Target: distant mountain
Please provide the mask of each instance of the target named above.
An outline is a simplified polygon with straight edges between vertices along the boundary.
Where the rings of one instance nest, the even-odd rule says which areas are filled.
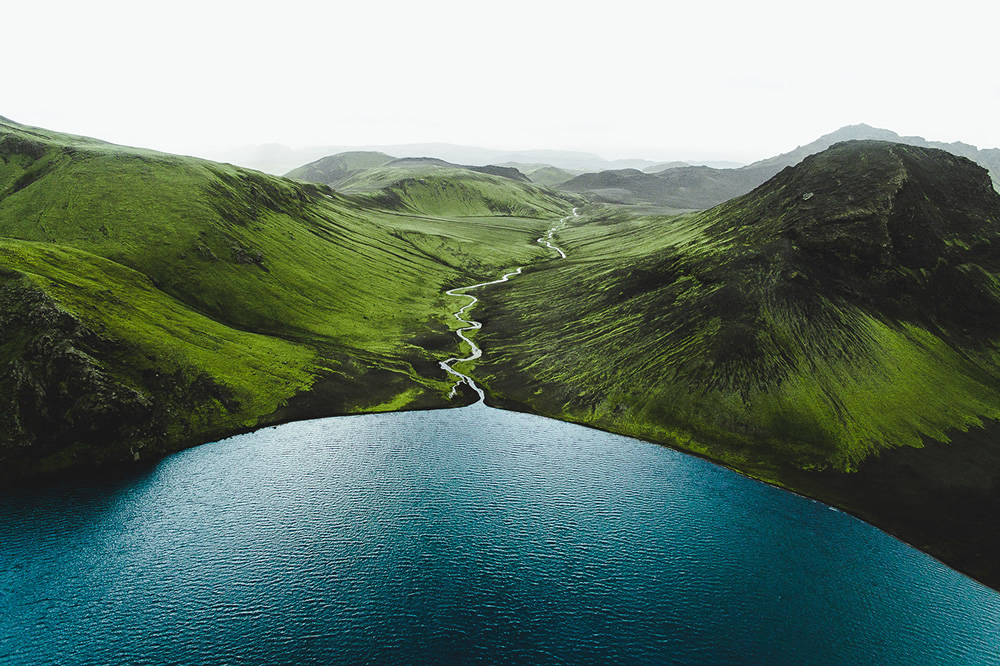
[[[409,157],[394,160],[385,165],[386,167],[407,168],[417,166],[437,166],[446,168],[466,170],[484,174],[498,176],[519,182],[526,183],[532,182],[516,168],[507,166],[499,166],[490,164],[481,166],[454,164],[441,159],[423,157],[415,158]]]
[[[630,204],[654,204],[676,209],[704,209],[749,192],[785,168],[799,163],[807,156],[820,152],[837,143],[850,140],[882,140],[922,147],[938,148],[970,159],[988,169],[995,185],[1000,184],[1000,149],[980,150],[973,146],[959,142],[947,144],[927,141],[920,137],[902,137],[891,131],[860,124],[841,128],[810,143],[783,154],[736,169],[718,169],[701,166],[687,166],[668,168],[651,174],[628,169],[585,174],[561,185],[560,189],[583,194],[598,202]]]
[[[692,166],[706,166],[721,169],[731,169],[740,168],[747,165],[745,163],[726,160],[709,160],[705,161],[697,160],[689,160],[688,163]]]
[[[432,157],[456,164],[513,166],[526,173],[525,167],[538,168],[550,166],[570,171],[585,172],[628,168],[647,169],[661,163],[645,159],[609,160],[592,153],[576,151],[539,150],[507,151],[438,143],[355,146],[330,146],[299,148],[295,149],[276,144],[252,146],[206,155],[211,159],[227,162],[277,175],[285,174],[304,165],[335,154],[365,152],[376,152],[403,157]],[[713,162],[708,164],[721,167],[740,166],[736,162]],[[691,164],[705,163],[692,160]]]
[[[236,148],[223,151],[209,151],[204,157],[219,162],[228,163],[274,175],[281,175],[308,163],[318,160],[323,157],[346,152],[380,152],[376,150],[363,150],[358,148],[342,146],[315,146],[300,148],[293,148],[279,144],[262,144]]]
[[[633,169],[584,174],[558,186],[561,190],[580,193],[597,202],[629,204],[654,204],[678,210],[698,210],[707,208],[750,191],[776,172],[773,167],[766,167],[759,170],[741,169],[715,169],[703,166],[692,166],[668,169],[654,174],[649,174]]]
[[[668,169],[695,166],[687,162],[679,161],[671,161],[673,162],[660,163],[645,167],[641,170],[645,173],[654,174]]]
[[[287,177],[312,182],[326,183],[333,186],[349,177],[356,172],[365,169],[379,167],[391,162],[396,158],[380,152],[354,151],[337,154],[325,157],[295,169],[284,175]]]
[[[524,183],[532,182],[516,168],[495,165],[473,166],[454,164],[435,157],[413,157],[395,158],[380,152],[362,152],[356,151],[329,156],[295,169],[285,174],[286,177],[338,187],[350,181],[353,177],[366,170],[383,167],[388,168],[407,169],[425,167],[464,170],[497,176]]]
[[[572,171],[551,166],[543,166],[530,171],[527,174],[528,178],[533,182],[542,186],[557,187],[567,182],[580,174],[576,170]]]

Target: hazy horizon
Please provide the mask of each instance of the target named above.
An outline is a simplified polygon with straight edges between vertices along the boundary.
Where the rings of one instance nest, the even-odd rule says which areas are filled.
[[[614,159],[752,162],[794,149],[843,126],[862,123],[940,142],[962,141],[983,148],[1000,147],[1000,128],[992,116],[1000,101],[1000,85],[993,73],[991,27],[1000,16],[1000,8],[959,0],[943,9],[851,0],[833,10],[777,0],[678,7],[626,0],[601,13],[564,2],[531,3],[519,0],[495,8],[445,0],[417,5],[395,2],[336,5],[311,1],[287,3],[279,9],[231,1],[145,5],[106,0],[83,4],[59,0],[43,5],[23,3],[4,9],[12,29],[2,44],[9,63],[0,114],[18,122],[162,151],[203,156],[268,144],[296,147],[443,143],[505,151],[536,150],[579,151]]]

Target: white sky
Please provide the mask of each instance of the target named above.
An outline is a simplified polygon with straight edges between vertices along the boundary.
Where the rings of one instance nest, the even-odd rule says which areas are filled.
[[[934,140],[961,140],[981,147],[1000,147],[1000,51],[997,46],[1000,4],[994,0],[934,3],[869,0],[821,3],[763,0],[566,2],[541,0],[493,2],[435,0],[324,2],[309,0],[148,2],[4,0],[0,114],[22,123],[128,144],[190,154],[254,144],[347,145],[444,142],[502,149],[558,149],[592,151],[609,158],[753,160],[784,152],[843,126],[860,122]]]

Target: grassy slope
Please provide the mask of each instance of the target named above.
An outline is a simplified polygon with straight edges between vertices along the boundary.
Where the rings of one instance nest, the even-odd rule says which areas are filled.
[[[481,314],[488,323],[482,335],[489,352],[476,372],[491,387],[513,367],[536,389],[521,388],[519,398],[545,388],[532,402],[551,415],[626,429],[631,433],[688,448],[768,477],[767,470],[790,462],[803,469],[830,468],[847,471],[881,448],[919,444],[924,437],[943,439],[948,429],[980,425],[982,418],[1000,418],[1000,394],[995,374],[981,370],[980,362],[996,368],[994,352],[957,349],[924,328],[903,322],[887,322],[855,307],[823,302],[820,316],[781,308],[763,308],[744,318],[738,296],[707,276],[685,274],[699,270],[681,261],[666,268],[674,279],[667,294],[644,290],[640,283],[650,269],[641,255],[642,246],[665,241],[687,257],[706,250],[704,217],[635,221],[629,230],[586,223],[563,231],[558,239],[570,258],[534,269],[511,289],[490,299]],[[764,368],[736,351],[762,346],[771,357]],[[493,391],[498,398],[508,395],[501,380]],[[572,302],[572,313],[561,306]]]
[[[527,174],[531,181],[542,186],[557,187],[569,181],[580,174],[571,171],[550,166],[545,166],[529,171]]]
[[[443,290],[545,256],[531,241],[550,219],[462,216],[490,209],[467,200],[438,202],[434,216],[409,213],[421,207],[403,202],[404,211],[375,208],[372,200],[340,197],[321,187],[279,179],[225,165],[114,146],[3,122],[0,127],[0,262],[8,277],[8,326],[23,331],[20,344],[7,344],[1,361],[22,373],[24,381],[0,387],[0,398],[11,405],[37,404],[36,413],[11,416],[5,433],[9,461],[45,457],[47,466],[69,467],[95,459],[120,460],[138,446],[151,454],[286,417],[446,404],[447,382],[435,363],[454,349],[452,305]],[[102,427],[75,429],[72,415],[82,409],[68,393],[54,415],[59,369],[46,365],[43,341],[59,335],[89,366],[78,368],[81,380],[98,375],[111,403],[126,394],[145,410],[130,433],[133,443],[118,442],[98,452]],[[566,203],[535,190],[539,206],[523,212],[552,218]],[[48,320],[18,311],[27,294],[47,304]],[[53,420],[66,426],[28,437],[25,423]],[[475,176],[501,197],[506,180]],[[219,395],[193,409],[185,395]],[[296,395],[313,386],[313,399]],[[74,321],[63,326],[64,313]]]
[[[999,205],[986,180],[942,182],[941,190],[956,197],[941,205],[942,193],[916,187],[924,155],[842,154],[843,163],[825,163],[816,180],[798,180],[787,173],[772,186],[704,213],[680,217],[644,218],[621,212],[592,213],[557,236],[570,258],[534,268],[508,289],[493,293],[476,314],[485,325],[480,340],[485,352],[472,373],[498,403],[652,440],[715,459],[747,474],[833,501],[997,585],[1000,571],[980,554],[1000,551],[984,519],[997,503],[1000,448],[979,429],[1000,417],[1000,267],[994,263]],[[937,478],[952,438],[962,442],[950,464],[950,487]],[[847,163],[857,167],[858,182],[839,184]],[[824,196],[835,213],[825,217],[818,206]],[[866,183],[888,183],[886,190],[865,191]],[[935,230],[921,241],[919,228]]]
[[[398,167],[390,166],[363,171],[344,181],[339,189],[345,192],[367,195],[373,203],[392,209],[426,215],[461,215],[470,217],[483,216],[560,217],[565,211],[565,198],[533,185],[463,169],[431,165],[427,166],[416,165]]]

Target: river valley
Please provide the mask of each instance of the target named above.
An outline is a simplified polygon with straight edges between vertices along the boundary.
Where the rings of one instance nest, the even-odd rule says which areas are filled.
[[[459,386],[464,383],[474,390],[479,395],[479,401],[485,400],[485,394],[472,378],[456,370],[453,364],[476,360],[482,356],[482,351],[466,334],[480,329],[483,325],[477,321],[464,319],[466,312],[476,305],[479,299],[465,292],[479,289],[486,286],[503,283],[522,273],[524,267],[519,267],[515,270],[502,275],[499,279],[449,290],[445,293],[450,296],[462,296],[471,300],[454,314],[455,318],[466,325],[458,330],[456,334],[462,342],[469,345],[471,351],[469,356],[462,358],[452,357],[440,363],[440,367],[451,375],[457,378],[449,397],[454,397]],[[547,234],[536,241],[557,252],[560,258],[566,258],[566,253],[552,242],[555,231],[566,224],[567,219],[579,216],[578,209],[574,208],[571,216],[561,219],[557,225],[548,230]]]
[[[442,363],[443,368],[479,393],[480,402],[464,408],[340,417],[291,423],[185,450],[132,477],[102,482],[81,482],[0,493],[0,637],[0,663],[452,663],[466,661],[517,663],[1000,663],[1000,595],[847,514],[664,447],[538,416],[487,408],[473,380],[450,366],[482,354],[466,334],[480,326],[465,316],[476,298],[463,292],[514,278],[520,269],[493,281],[448,292],[473,299],[456,314],[472,355]],[[539,241],[566,256],[549,235]]]

